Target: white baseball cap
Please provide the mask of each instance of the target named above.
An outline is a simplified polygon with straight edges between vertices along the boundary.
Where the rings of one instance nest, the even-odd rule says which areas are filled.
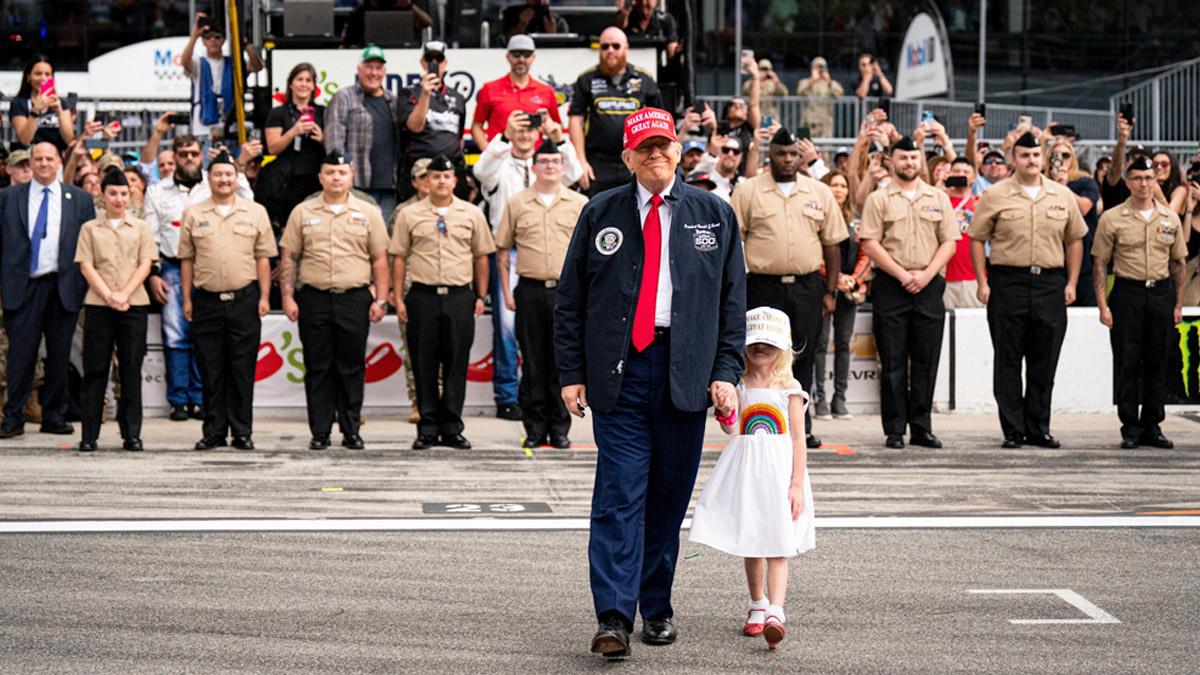
[[[764,306],[748,310],[746,317],[746,345],[759,344],[766,344],[784,350],[790,350],[792,346],[790,323],[787,315],[782,311],[769,307]]]
[[[506,51],[535,51],[535,42],[531,36],[524,34],[512,35],[507,44]]]

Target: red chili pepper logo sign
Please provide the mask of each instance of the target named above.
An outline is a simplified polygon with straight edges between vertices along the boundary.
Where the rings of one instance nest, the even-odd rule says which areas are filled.
[[[368,354],[365,360],[365,383],[377,382],[386,379],[396,373],[403,366],[403,361],[392,344],[386,342],[379,345]]]
[[[284,365],[284,361],[282,357],[278,352],[274,344],[269,342],[265,342],[260,344],[258,352],[255,373],[255,382],[269,378],[281,369]]]
[[[493,364],[493,355],[489,352],[485,357],[476,362],[470,364],[468,368],[467,377],[468,381],[481,382],[489,382],[493,380],[494,367]]]

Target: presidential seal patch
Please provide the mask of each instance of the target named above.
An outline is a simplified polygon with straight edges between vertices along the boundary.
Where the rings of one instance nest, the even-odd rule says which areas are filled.
[[[712,251],[718,249],[718,241],[716,235],[710,230],[695,230],[693,233],[695,249],[699,251]]]
[[[623,234],[617,227],[606,227],[599,232],[595,239],[595,246],[598,252],[605,256],[612,255],[618,251],[623,242]]]

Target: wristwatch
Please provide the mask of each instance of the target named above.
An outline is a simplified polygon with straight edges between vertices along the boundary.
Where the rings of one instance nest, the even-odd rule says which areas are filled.
[[[385,299],[378,299],[374,301],[374,304],[379,306],[382,309],[386,311],[389,307],[389,302]]]

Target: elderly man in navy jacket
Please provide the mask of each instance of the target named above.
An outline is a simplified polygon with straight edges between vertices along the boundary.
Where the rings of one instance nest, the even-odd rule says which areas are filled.
[[[736,383],[742,373],[745,324],[745,269],[737,221],[728,204],[705,191],[684,184],[675,172],[681,156],[670,113],[649,107],[626,118],[622,158],[637,180],[597,195],[583,210],[569,248],[558,287],[554,337],[564,404],[580,418],[591,404],[598,455],[592,506],[589,551],[591,587],[599,625],[590,650],[613,659],[628,656],[633,619],[641,609],[643,643],[670,644],[677,636],[670,599],[679,546],[679,530],[694,487],[710,399],[721,415],[737,407]]]
[[[4,325],[10,344],[7,361],[7,392],[0,438],[11,438],[24,433],[24,407],[30,394],[39,345],[44,335],[46,343],[43,384],[41,389],[42,433],[71,434],[75,429],[64,420],[67,406],[67,369],[71,344],[86,285],[74,261],[80,226],[95,217],[92,197],[84,191],[57,179],[61,161],[56,147],[50,143],[34,144],[31,153],[32,182],[0,192],[0,295],[3,299]]]

